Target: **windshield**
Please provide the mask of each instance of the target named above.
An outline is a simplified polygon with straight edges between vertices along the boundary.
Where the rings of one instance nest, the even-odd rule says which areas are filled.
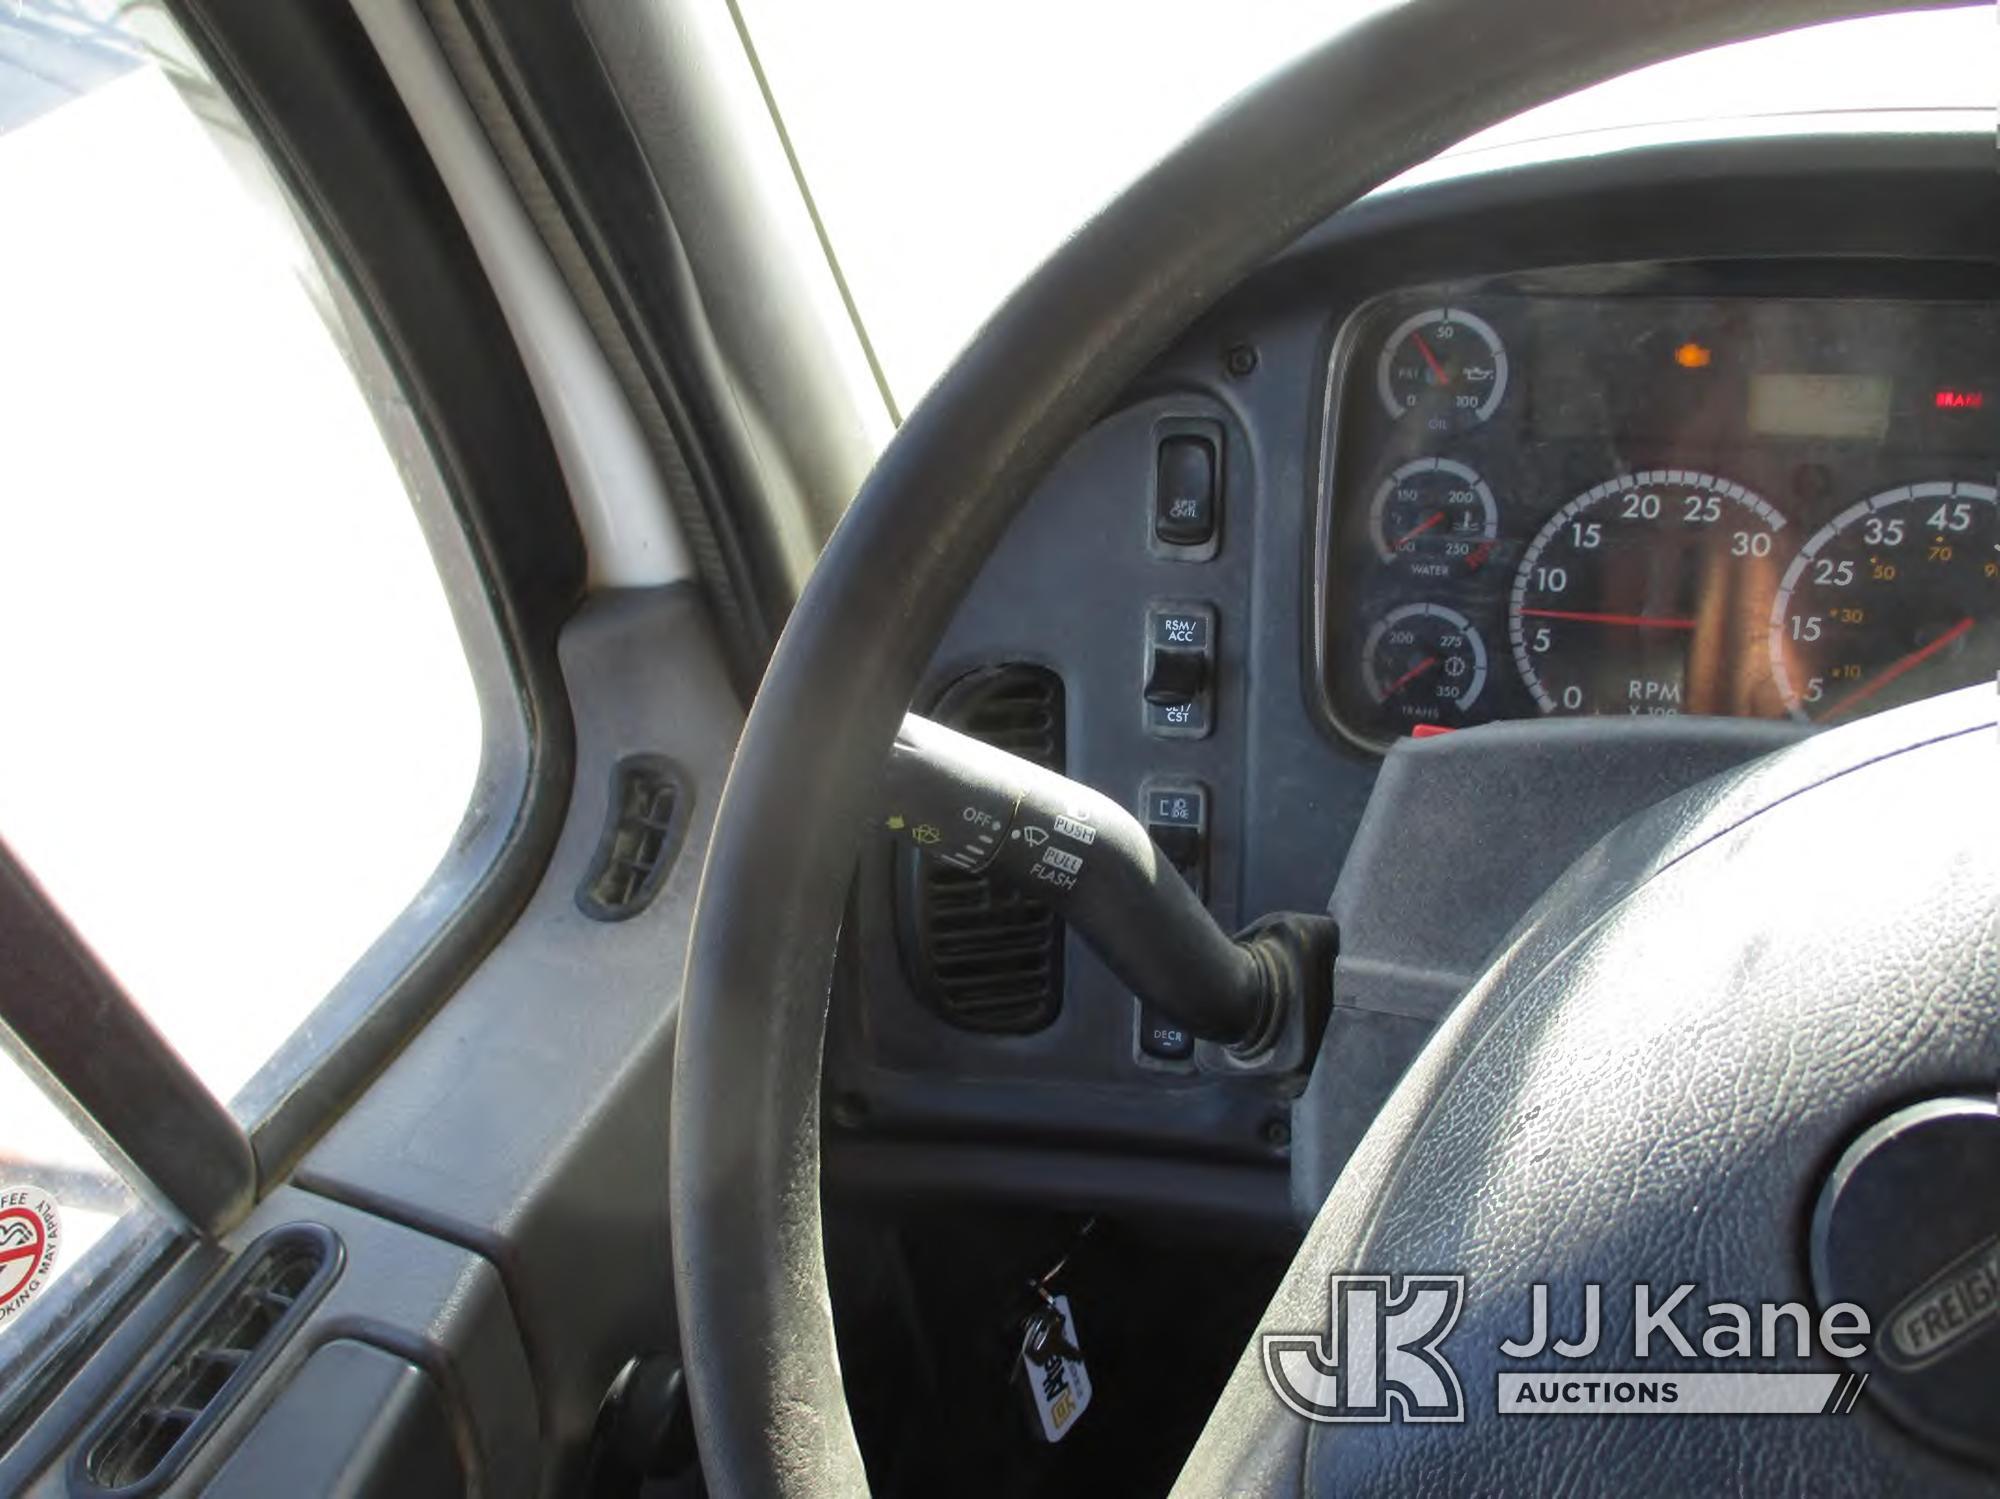
[[[998,9],[916,0],[738,0],[745,25],[862,322],[899,406],[912,406],[998,302],[1076,226],[1229,97],[1369,7],[1340,0],[1231,0],[1222,25],[1211,0],[1026,0]],[[1645,70],[1522,116],[1461,146],[1461,152],[1555,134],[1697,120],[1841,110],[1991,107],[1994,102],[1996,24],[1991,6],[1850,21],[1727,48]]]

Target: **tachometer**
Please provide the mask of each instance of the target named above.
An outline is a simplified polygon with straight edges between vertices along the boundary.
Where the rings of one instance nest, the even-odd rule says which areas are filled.
[[[1386,339],[1377,370],[1379,394],[1392,419],[1411,418],[1427,429],[1442,432],[1468,429],[1486,421],[1500,404],[1507,386],[1508,366],[1504,345],[1489,322],[1463,309],[1440,307],[1419,312],[1401,322]]]
[[[1376,550],[1384,561],[1399,562],[1419,577],[1462,575],[1475,571],[1491,556],[1498,527],[1498,512],[1492,490],[1473,469],[1455,460],[1431,457],[1406,462],[1394,470],[1377,490],[1370,510]]]
[[[1510,597],[1509,632],[1514,657],[1531,695],[1544,713],[1661,715],[1684,712],[1770,715],[1779,711],[1761,667],[1745,671],[1738,643],[1755,628],[1773,586],[1784,516],[1753,490],[1709,473],[1669,468],[1618,475],[1576,496],[1550,518],[1525,551]]]
[[[1993,484],[1937,481],[1892,488],[1848,507],[1808,539],[1781,579],[1770,617],[1771,666],[1788,711],[1803,721],[1824,722],[1884,708],[1956,686],[1992,680],[2000,667],[2000,506]]]
[[[1414,602],[1391,609],[1372,626],[1363,645],[1362,674],[1367,691],[1386,716],[1410,724],[1456,724],[1469,712],[1484,690],[1488,671],[1487,651],[1482,638],[1463,613],[1438,603]]]

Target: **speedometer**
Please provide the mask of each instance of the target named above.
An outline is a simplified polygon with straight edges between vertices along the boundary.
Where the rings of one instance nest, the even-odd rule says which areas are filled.
[[[2000,662],[2000,501],[1992,484],[1935,480],[1886,490],[1843,510],[1805,543],[1780,582],[1770,618],[1771,666],[1788,711],[1803,721],[1828,722],[1863,711],[1877,710],[1945,689],[1993,679]]]
[[[1733,481],[1695,470],[1663,469],[1618,475],[1585,491],[1558,509],[1528,545],[1512,588],[1508,631],[1516,663],[1535,702],[1545,714],[1776,713],[1778,708],[1761,668],[1747,671],[1737,644],[1761,619],[1781,553],[1775,538],[1787,525],[1785,517],[1757,493]]]

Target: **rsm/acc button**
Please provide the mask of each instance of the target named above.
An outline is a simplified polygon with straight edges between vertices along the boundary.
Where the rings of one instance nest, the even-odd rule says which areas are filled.
[[[1208,604],[1156,604],[1149,609],[1147,619],[1146,666],[1143,695],[1147,729],[1156,736],[1174,738],[1204,738],[1212,731],[1213,719],[1215,640],[1215,613]]]

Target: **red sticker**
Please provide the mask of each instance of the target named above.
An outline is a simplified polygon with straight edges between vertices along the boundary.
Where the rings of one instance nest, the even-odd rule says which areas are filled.
[[[24,1308],[49,1281],[60,1244],[60,1214],[55,1199],[41,1189],[29,1186],[0,1186],[0,1323]]]

